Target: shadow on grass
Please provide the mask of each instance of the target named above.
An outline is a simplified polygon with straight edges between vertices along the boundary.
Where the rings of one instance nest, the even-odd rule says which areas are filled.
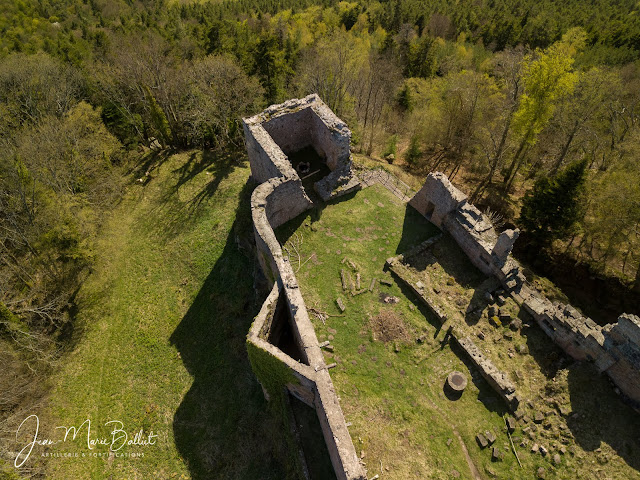
[[[598,452],[602,442],[607,443],[628,465],[640,472],[640,414],[627,405],[623,403],[620,397],[616,395],[607,377],[603,374],[599,373],[594,365],[586,362],[580,363],[576,362],[569,367],[568,383],[572,413],[567,419],[567,425],[574,437],[577,444],[586,451],[596,451],[596,461],[601,465],[608,463],[606,451]],[[613,479],[615,474],[611,471]]]
[[[254,266],[251,260],[239,252],[235,240],[236,235],[251,235],[248,228],[250,185],[243,189],[233,229],[229,234],[222,254],[202,286],[193,303],[169,339],[178,350],[186,368],[193,377],[193,383],[174,415],[173,427],[176,447],[188,465],[192,479],[286,479],[286,469],[274,458],[285,458],[286,451],[278,422],[269,414],[261,389],[252,372],[246,351],[245,339],[251,323],[259,308],[254,292],[251,272]]]
[[[619,396],[615,394],[614,389],[607,377],[598,371],[594,364],[587,362],[576,362],[569,359],[559,347],[554,344],[534,321],[532,325],[526,332],[527,344],[530,354],[537,363],[548,380],[549,388],[553,388],[553,380],[562,367],[568,370],[568,389],[571,412],[566,419],[567,425],[577,444],[584,450],[590,452],[597,451],[603,442],[607,443],[627,464],[640,472],[640,414],[624,403]],[[602,466],[609,462],[605,453],[597,452],[596,459]],[[552,398],[555,392],[545,389],[544,394]]]
[[[310,225],[320,220],[323,212],[327,207],[351,200],[357,195],[357,192],[352,192],[336,198],[327,203],[318,198],[314,200],[314,204],[312,208],[304,212],[274,230],[278,241],[283,246],[308,218]]]
[[[243,166],[245,160],[233,155],[218,155],[214,152],[206,151],[199,155],[200,152],[194,152],[183,165],[173,170],[174,175],[160,187],[164,192],[152,209],[150,218],[161,218],[163,222],[156,222],[148,226],[150,231],[169,240],[192,226],[208,203],[217,191],[221,183],[233,173],[235,169]],[[208,181],[196,193],[186,200],[181,199],[179,193],[180,186],[187,184],[192,178],[206,170],[208,174]],[[178,175],[177,181],[174,174]]]
[[[458,345],[456,341],[452,341],[450,344],[451,349],[464,364],[470,373],[471,380],[478,389],[478,399],[488,411],[494,412],[503,417],[509,411],[505,402],[495,391],[483,377],[478,369],[475,365],[468,357],[462,348]]]
[[[416,210],[408,204],[406,204],[401,238],[395,253],[400,254],[407,252],[412,247],[438,234],[441,231]]]

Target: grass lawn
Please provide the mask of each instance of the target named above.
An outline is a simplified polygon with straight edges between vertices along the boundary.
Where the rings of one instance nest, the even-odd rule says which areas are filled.
[[[146,439],[151,431],[157,435],[156,445],[123,447],[118,453],[144,453],[142,458],[110,456],[47,459],[48,477],[58,479],[146,479],[159,478],[242,479],[281,479],[287,476],[277,459],[286,454],[278,423],[268,414],[267,405],[247,361],[245,338],[251,322],[259,307],[253,288],[251,251],[241,252],[235,240],[251,234],[249,206],[248,167],[227,158],[215,158],[198,151],[171,156],[154,170],[148,185],[132,184],[111,217],[107,219],[96,247],[97,265],[78,293],[77,343],[54,379],[48,414],[41,421],[43,435],[57,425],[78,426],[88,417],[92,422],[92,437],[110,436],[105,421],[121,420],[130,438],[142,428]],[[88,453],[85,430],[83,439],[52,446],[49,451]],[[107,447],[99,445],[90,451],[105,454]]]
[[[511,450],[504,424],[505,405],[456,348],[442,341],[445,333],[409,290],[398,285],[383,269],[385,259],[402,252],[437,233],[437,229],[377,184],[324,209],[313,210],[282,226],[276,234],[290,253],[307,306],[331,316],[324,319],[311,315],[320,341],[330,340],[333,350],[325,352],[327,363],[338,363],[331,373],[357,451],[367,466],[369,477],[379,473],[384,480],[472,478],[474,467],[482,478],[535,478],[539,467],[544,467],[546,478],[637,478],[636,456],[621,449],[637,448],[630,437],[623,448],[614,440],[611,429],[603,425],[594,437],[575,433],[575,453],[565,452],[559,465],[552,464],[551,454],[543,457],[516,443],[523,468],[519,466]],[[452,370],[462,371],[470,380],[460,400],[450,400],[443,391],[444,380]],[[498,436],[495,445],[504,455],[504,460],[493,462],[490,449],[481,449],[475,441],[475,434],[491,430]],[[467,278],[457,277],[448,283],[444,275],[442,294],[454,300],[456,286],[481,284],[484,277],[472,274]],[[579,389],[574,382],[570,392],[579,407],[586,406],[585,388]],[[569,384],[581,376],[587,385],[588,371],[578,366],[569,377]],[[614,398],[612,393],[605,398],[622,411],[615,418],[630,414],[630,410]],[[608,387],[603,379],[593,379],[590,383],[596,392],[603,394]],[[373,278],[391,280],[391,286],[378,282],[368,291]],[[548,360],[535,352],[529,361],[543,363]],[[513,436],[523,439],[525,435],[519,426]],[[336,303],[339,297],[346,308],[343,314]],[[497,363],[511,373],[501,357]],[[545,441],[546,445],[554,454],[552,441]],[[587,407],[586,416],[598,410]],[[578,419],[569,421],[572,431]],[[497,353],[499,346],[491,347],[491,353]],[[347,289],[343,290],[342,269]],[[593,424],[582,422],[582,429]]]

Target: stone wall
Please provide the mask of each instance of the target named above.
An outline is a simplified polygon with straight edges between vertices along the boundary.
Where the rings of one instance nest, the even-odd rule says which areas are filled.
[[[325,201],[350,192],[359,188],[359,182],[352,172],[351,167],[350,143],[351,133],[344,122],[337,117],[320,99],[315,93],[301,99],[292,99],[278,105],[272,105],[257,115],[242,119],[245,139],[253,179],[259,184],[279,175],[294,179],[295,172],[286,156],[310,145],[326,163],[332,173],[315,183],[314,188]]]
[[[550,301],[535,290],[524,284],[526,280],[519,265],[510,255],[514,243],[518,236],[518,230],[508,230],[498,235],[488,219],[475,207],[469,203],[466,196],[450,183],[444,174],[436,172],[428,175],[424,185],[410,201],[411,205],[437,226],[451,235],[475,266],[487,275],[494,275],[510,293],[512,297],[530,313],[548,336],[573,358],[580,361],[592,361],[601,372],[607,373],[617,387],[636,408],[640,408],[640,320],[637,316],[625,314],[620,316],[617,323],[603,328],[571,306]]]
[[[496,393],[504,400],[511,411],[517,411],[521,398],[517,395],[515,386],[506,373],[500,370],[486,357],[469,337],[460,338],[453,324],[450,332],[452,337]],[[443,326],[448,319],[447,317],[426,293],[424,287],[413,283],[403,263],[405,259],[419,254],[431,247],[442,238],[442,233],[427,240],[405,253],[386,260],[386,266],[424,303]]]
[[[584,316],[570,305],[551,302],[534,289],[524,286],[514,297],[534,318],[551,339],[573,358],[579,361],[591,361],[602,372],[606,373],[636,409],[640,408],[640,318],[634,315],[626,314],[621,315],[616,323],[601,327],[591,319]]]
[[[477,268],[487,275],[495,275],[508,290],[518,289],[524,280],[517,263],[512,260],[509,255],[519,232],[518,230],[508,230],[498,235],[490,221],[474,206],[468,202],[467,196],[450,183],[447,177],[439,171],[428,175],[424,185],[414,196],[409,203],[439,228],[449,233]]]
[[[347,153],[349,136],[331,123],[319,122],[313,118],[321,119],[315,112],[317,107],[325,118],[336,118],[315,95],[269,107],[260,114],[244,120],[245,138],[253,179],[261,183],[252,192],[251,209],[258,261],[272,289],[246,338],[253,348],[258,348],[275,358],[288,368],[294,381],[282,386],[291,394],[316,409],[324,437],[337,478],[341,480],[366,480],[365,472],[357,456],[320,347],[294,272],[275,235],[274,229],[312,207],[313,203],[306,194],[301,181],[284,152],[292,152],[311,144],[341,169],[350,166],[350,157],[345,158],[343,140],[347,139]],[[284,298],[295,342],[302,357],[302,362],[298,362],[267,341],[269,326],[272,322],[277,302]],[[349,162],[340,166],[339,162]]]

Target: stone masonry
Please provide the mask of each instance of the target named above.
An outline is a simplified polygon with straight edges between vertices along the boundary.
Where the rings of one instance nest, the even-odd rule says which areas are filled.
[[[488,219],[475,207],[468,202],[466,196],[451,184],[444,174],[436,172],[428,175],[425,184],[411,200],[410,204],[437,226],[450,234],[477,268],[487,275],[494,275],[510,293],[513,298],[530,313],[545,332],[568,354],[576,360],[585,360],[593,362],[601,372],[605,372],[635,408],[640,410],[640,318],[634,315],[624,314],[620,316],[617,323],[601,327],[591,319],[582,315],[572,306],[559,303],[553,303],[538,292],[525,284],[526,280],[519,265],[509,254],[519,234],[519,230],[508,230],[498,235]]]
[[[524,277],[521,273],[518,265],[509,255],[519,232],[518,230],[508,230],[498,235],[489,220],[474,206],[468,202],[466,195],[452,185],[444,174],[437,172],[428,175],[424,185],[408,203],[439,228],[448,232],[452,236],[476,267],[485,274],[496,276],[507,290],[517,289],[524,283]]]
[[[292,99],[278,105],[272,105],[257,115],[243,119],[245,139],[253,179],[259,183],[278,176],[293,178],[298,176],[290,163],[287,156],[310,145],[325,162],[331,173],[314,184],[314,188],[324,201],[350,192],[359,188],[359,182],[351,170],[350,138],[351,133],[346,124],[333,113],[315,93],[301,99]]]
[[[314,188],[325,201],[358,188],[360,183],[351,173],[351,160],[349,147],[350,131],[315,94],[301,99],[290,100],[280,105],[274,105],[257,115],[243,120],[245,139],[253,179],[259,183],[252,193],[251,208],[258,261],[272,289],[248,334],[247,341],[282,363],[296,381],[283,386],[288,392],[316,410],[335,473],[339,480],[366,480],[366,473],[357,456],[329,373],[294,272],[275,235],[274,229],[312,207],[313,203],[305,191],[301,180],[286,155],[311,145],[333,172],[315,184]],[[284,301],[295,343],[301,355],[301,361],[297,361],[267,341],[276,306],[280,299]]]

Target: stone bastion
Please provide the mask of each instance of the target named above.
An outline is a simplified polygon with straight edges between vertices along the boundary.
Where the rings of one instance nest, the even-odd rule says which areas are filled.
[[[333,384],[293,270],[274,233],[275,229],[313,206],[313,202],[303,186],[301,179],[287,156],[307,147],[312,147],[332,173],[314,183],[314,189],[325,202],[359,188],[359,182],[351,171],[350,130],[315,94],[306,97],[271,106],[259,114],[243,120],[245,139],[253,180],[259,183],[252,193],[251,209],[258,261],[271,289],[247,336],[249,354],[253,369],[268,400],[275,396],[288,398],[290,394],[316,410],[336,477],[341,480],[366,480],[366,473],[355,451]]]

